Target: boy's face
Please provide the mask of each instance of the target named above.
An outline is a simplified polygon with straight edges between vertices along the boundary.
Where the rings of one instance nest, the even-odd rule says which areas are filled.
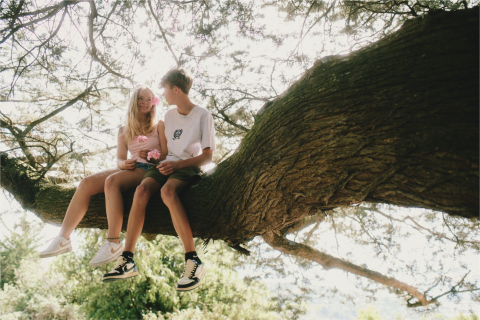
[[[171,105],[175,104],[176,91],[175,89],[179,90],[178,89],[177,87],[170,87],[170,85],[169,84],[165,84],[163,87],[163,95],[165,98],[168,104]]]

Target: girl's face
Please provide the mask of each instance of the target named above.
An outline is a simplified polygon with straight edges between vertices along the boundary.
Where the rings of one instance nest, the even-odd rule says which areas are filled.
[[[147,114],[152,110],[153,106],[153,99],[154,97],[150,90],[146,89],[139,90],[137,102],[138,109],[141,114]]]

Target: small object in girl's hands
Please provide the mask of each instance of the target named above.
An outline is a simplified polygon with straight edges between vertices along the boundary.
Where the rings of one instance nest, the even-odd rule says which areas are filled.
[[[147,159],[148,161],[153,163],[157,163],[161,153],[156,149],[153,150],[147,153]]]
[[[149,139],[145,136],[138,136],[137,141],[139,143],[147,141]]]
[[[158,105],[160,101],[161,100],[157,97],[154,97],[152,101],[152,102],[154,105]]]

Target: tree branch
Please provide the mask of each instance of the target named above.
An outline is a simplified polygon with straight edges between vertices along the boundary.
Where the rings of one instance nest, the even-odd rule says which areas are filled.
[[[165,0],[171,3],[178,4],[188,4],[198,2],[199,0],[183,1],[167,0]]]
[[[71,100],[63,106],[59,108],[47,115],[30,123],[24,130],[20,133],[19,138],[25,137],[35,126],[47,120],[66,109],[74,104],[80,100],[84,99],[87,94],[91,91],[94,85],[93,83],[90,87],[89,87],[83,92],[73,99]]]
[[[430,300],[428,301],[432,301],[429,303],[433,303],[435,302],[440,298],[448,294],[453,293],[459,293],[468,292],[479,291],[480,289],[480,288],[476,288],[468,290],[457,290],[458,287],[462,284],[463,284],[465,279],[471,271],[468,271],[457,284],[453,286],[450,290],[438,295]],[[408,302],[407,306],[412,308],[416,307],[421,306],[420,301],[417,302],[412,304]]]
[[[318,214],[310,216],[303,218],[280,231],[283,235],[289,234],[300,231],[313,224],[319,223],[320,222],[324,220],[326,216],[324,212],[320,211]]]
[[[411,217],[407,215],[407,216],[402,219],[398,219],[393,217],[390,215],[386,214],[375,208],[376,209],[369,209],[391,220],[399,222],[406,224],[406,220],[408,220],[412,221],[415,225],[417,230],[420,229],[424,230],[433,235],[439,238],[440,238],[459,244],[460,242],[461,241],[473,244],[478,247],[478,243],[470,241],[459,240],[457,236],[453,233],[446,221],[444,215],[443,216],[444,223],[446,224],[451,233],[455,236],[456,240],[447,237],[443,234],[441,233],[435,232],[421,225]]]
[[[154,12],[151,2],[151,0],[148,0],[148,2],[149,8],[161,32],[163,38],[168,48],[176,62],[177,66],[180,66],[180,62],[174,52],[170,44],[162,27],[161,26],[159,21],[158,18]]]
[[[273,248],[279,251],[319,263],[323,268],[327,270],[335,268],[367,278],[379,283],[408,292],[410,294],[418,300],[418,305],[425,306],[435,302],[437,300],[428,300],[426,296],[419,292],[416,288],[391,277],[386,276],[378,272],[362,267],[341,259],[337,258],[308,246],[289,240],[285,237],[279,236],[272,232],[263,234],[263,239]]]
[[[212,100],[213,98],[214,105],[218,113],[222,115],[222,117],[221,119],[233,126],[245,132],[247,132],[250,130],[245,127],[233,121],[228,117],[224,111],[225,108],[221,109],[218,108],[216,100],[214,96],[212,96]],[[236,100],[234,103],[235,103],[247,98],[241,98],[243,99]]]
[[[20,29],[44,20],[49,18],[57,14],[62,8],[82,2],[86,2],[90,0],[71,0],[69,1],[63,1],[57,5],[55,6],[49,7],[47,7],[52,9],[52,11],[44,16],[41,17],[28,22],[29,23],[20,24],[13,28],[9,27],[0,30],[0,32],[3,32],[9,29],[10,29],[10,31],[0,42],[0,44],[2,44],[16,32]],[[42,13],[47,11],[45,7],[44,9],[40,10],[38,10],[38,13]]]
[[[95,43],[95,39],[93,33],[94,20],[97,15],[97,12],[95,4],[93,0],[89,0],[91,11],[91,12],[89,16],[89,39],[91,47],[91,53],[94,60],[98,62],[104,67],[111,73],[119,77],[128,80],[134,86],[134,82],[132,78],[128,76],[123,75],[115,71],[108,66],[104,60],[99,57],[97,53],[97,49]]]

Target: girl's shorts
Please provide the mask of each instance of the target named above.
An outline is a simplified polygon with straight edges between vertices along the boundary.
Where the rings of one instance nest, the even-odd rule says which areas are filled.
[[[152,164],[143,163],[137,162],[137,168],[144,169],[142,170],[147,171],[152,167],[154,167],[154,165]]]

